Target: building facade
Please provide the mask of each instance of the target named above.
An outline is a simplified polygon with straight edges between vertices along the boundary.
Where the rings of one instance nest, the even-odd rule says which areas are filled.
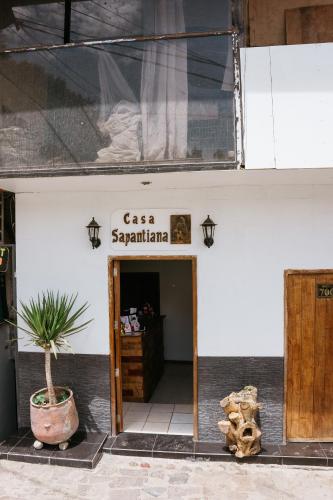
[[[1,188],[16,195],[16,275],[18,300],[26,301],[39,291],[49,289],[76,293],[91,305],[86,317],[95,319],[86,330],[71,340],[75,354],[62,354],[54,364],[56,383],[71,386],[76,394],[81,424],[86,429],[117,433],[125,429],[119,369],[120,312],[117,308],[116,268],[127,272],[126,261],[188,261],[192,269],[186,285],[175,268],[168,299],[180,289],[178,319],[191,316],[193,322],[179,326],[169,323],[178,306],[162,301],[163,288],[160,284],[161,304],[169,310],[165,322],[166,360],[193,362],[193,439],[212,442],[224,440],[216,423],[224,417],[218,401],[248,384],[256,386],[261,404],[260,423],[265,443],[280,443],[290,440],[333,440],[333,428],[326,423],[333,415],[333,401],[327,390],[333,382],[328,367],[332,353],[330,295],[319,296],[333,288],[331,219],[333,182],[330,115],[333,102],[332,42],[329,31],[314,39],[315,27],[304,32],[292,24],[294,12],[302,21],[303,7],[315,9],[326,2],[289,2],[281,14],[281,2],[270,2],[274,13],[270,35],[266,31],[264,2],[211,2],[210,12],[202,2],[106,2],[72,1],[70,16],[61,4],[31,2],[31,7],[8,7],[8,20],[0,38],[1,56]],[[43,370],[43,355],[24,341],[19,339],[16,360],[18,426],[29,426],[29,395],[40,387]],[[186,216],[190,219],[190,239],[175,241],[170,216]],[[213,246],[206,248],[201,225],[209,214],[216,225]],[[86,227],[93,216],[99,224],[100,247],[92,249]],[[182,354],[181,335],[190,328],[192,358]],[[189,287],[192,301],[186,306],[185,291]],[[320,421],[316,408],[319,404],[325,417]],[[323,15],[320,10],[311,12],[315,19]],[[177,340],[170,340],[172,330],[177,331]]]

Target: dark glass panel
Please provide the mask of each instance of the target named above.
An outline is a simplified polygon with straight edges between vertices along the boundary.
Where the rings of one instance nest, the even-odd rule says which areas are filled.
[[[124,36],[162,34],[168,34],[180,32],[196,32],[231,29],[231,13],[230,0],[103,0],[72,0],[71,37],[72,41],[92,39],[104,39]]]
[[[46,45],[59,44],[63,43],[64,11],[64,1],[38,0],[1,0],[0,17],[0,49],[24,47],[31,47],[41,45]]]
[[[113,165],[146,161],[152,164],[167,161],[230,161],[235,159],[233,80],[231,36],[193,38],[186,40],[96,45],[88,47],[62,48],[45,51],[28,52],[0,56],[0,110],[0,163],[2,167],[58,166],[75,163],[80,164],[91,163]]]

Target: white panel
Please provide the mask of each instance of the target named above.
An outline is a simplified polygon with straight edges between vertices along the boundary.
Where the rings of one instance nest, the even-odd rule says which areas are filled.
[[[241,49],[242,92],[243,96],[244,138],[245,167],[249,169],[270,168],[275,168],[274,155],[274,144],[271,89],[270,62],[270,47]]]
[[[142,207],[178,208],[184,206],[191,210],[193,244],[185,250],[176,249],[160,252],[147,246],[146,253],[156,255],[189,254],[198,256],[198,351],[200,356],[283,356],[283,271],[287,268],[332,268],[333,227],[332,180],[328,169],[326,178],[321,172],[321,185],[288,185],[288,171],[274,172],[275,184],[267,184],[267,172],[244,172],[243,185],[193,189],[172,189],[154,192],[112,193],[42,193],[17,195],[17,267],[18,299],[26,300],[40,290],[48,288],[69,292],[79,292],[80,301],[86,300],[92,305],[86,317],[93,317],[94,321],[87,330],[72,338],[74,351],[80,353],[109,353],[107,256],[116,253],[112,248],[110,234],[111,214],[128,201],[129,206]],[[215,245],[209,249],[203,245],[200,224],[209,213],[217,224]],[[85,226],[93,215],[102,226],[101,234],[102,246],[95,250],[91,249]],[[246,185],[248,178],[255,174],[257,185]],[[20,350],[28,349],[24,337],[19,343]],[[290,180],[295,180],[295,172],[289,172]]]
[[[18,178],[0,179],[0,188],[15,193],[50,193],[95,192],[97,197],[101,191],[105,193],[124,192],[120,206],[128,205],[133,207],[132,200],[136,199],[131,195],[142,192],[149,201],[151,193],[168,190],[171,196],[177,191],[193,189],[191,190],[223,186],[238,186],[243,184],[255,186],[262,185],[280,184],[289,186],[333,183],[333,169],[305,169],[283,170],[267,169],[263,170],[247,169],[237,170],[210,170],[194,172],[181,172],[159,173],[135,175],[103,175],[66,177]],[[150,181],[151,184],[143,186],[141,181]],[[162,208],[169,208],[168,204]],[[149,207],[147,201],[145,208]],[[183,201],[180,206],[184,206]]]
[[[275,131],[277,168],[296,168],[333,167],[332,139],[333,87],[333,43],[326,44],[314,44],[272,47],[271,52]]]
[[[333,167],[332,138],[333,88],[333,43],[312,44],[242,49],[242,76],[245,136],[245,165],[247,169],[274,168],[288,169],[303,168],[322,168]]]

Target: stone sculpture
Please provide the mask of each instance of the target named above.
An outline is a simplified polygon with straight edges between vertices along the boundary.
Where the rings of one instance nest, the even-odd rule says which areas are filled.
[[[236,457],[241,458],[259,453],[261,449],[260,439],[261,437],[261,432],[256,423],[255,418],[257,411],[262,407],[257,401],[257,389],[253,386],[245,386],[241,391],[232,393],[221,401],[220,404],[229,420],[223,420],[217,423],[220,429],[226,436],[226,444],[231,452],[235,453]]]

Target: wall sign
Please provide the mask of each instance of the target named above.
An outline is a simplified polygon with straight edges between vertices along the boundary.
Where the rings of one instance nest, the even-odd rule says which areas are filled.
[[[191,244],[191,215],[182,210],[146,209],[129,209],[127,210],[119,210],[112,215],[111,242],[113,246],[136,249],[150,248],[154,245],[159,248],[166,248],[173,244],[182,245],[187,245]]]
[[[9,248],[7,247],[1,246],[0,249],[0,272],[4,273],[5,272],[6,272],[8,268],[9,256]]]
[[[317,284],[317,298],[333,298],[333,284]]]

